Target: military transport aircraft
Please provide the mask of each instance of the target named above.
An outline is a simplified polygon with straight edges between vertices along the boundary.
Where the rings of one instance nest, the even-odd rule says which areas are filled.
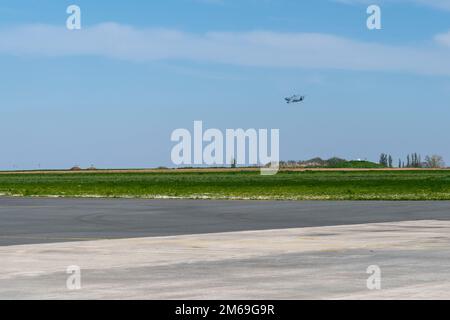
[[[288,104],[291,103],[295,103],[304,101],[305,97],[305,96],[298,95],[294,95],[290,97],[286,97],[285,99]]]

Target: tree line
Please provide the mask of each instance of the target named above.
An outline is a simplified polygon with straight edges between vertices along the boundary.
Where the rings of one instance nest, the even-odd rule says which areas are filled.
[[[398,164],[398,168],[443,168],[446,166],[443,157],[439,155],[426,156],[422,162],[422,155],[417,153],[407,154],[406,161],[399,158]],[[393,157],[388,154],[382,153],[380,156],[379,164],[385,167],[390,168],[394,167],[393,161]]]

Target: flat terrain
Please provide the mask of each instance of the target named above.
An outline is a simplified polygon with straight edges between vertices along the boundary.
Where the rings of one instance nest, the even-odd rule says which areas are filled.
[[[450,202],[318,201],[222,201],[172,200],[0,198],[0,299],[345,299],[349,298],[362,299],[372,298],[389,299],[450,299],[450,282],[448,276],[450,265]],[[365,284],[369,276],[366,272],[370,265],[377,265],[381,271],[381,290],[369,290]],[[81,268],[81,289],[73,291],[67,288],[67,268],[74,265]]]
[[[450,268],[450,221],[422,220],[374,224],[253,231],[159,237],[39,244],[0,247],[0,299],[350,299],[450,299],[450,280],[447,273]],[[81,271],[81,290],[68,290],[66,283],[69,276],[66,271],[68,266],[78,266]],[[368,266],[377,266],[380,271],[381,290],[370,290],[367,286]]]
[[[0,197],[0,245],[9,245],[89,240],[198,234],[224,232],[312,227],[420,220],[450,220],[450,201],[433,202],[385,202],[381,201],[373,202],[360,201],[356,202],[341,201],[223,201],[173,200],[100,199],[72,199],[4,198]]]
[[[257,170],[215,170],[204,170],[190,171],[166,170],[159,172],[111,172],[107,171],[91,172],[52,172],[4,173],[0,174],[0,195],[19,196],[97,197],[146,198],[158,199],[163,198],[269,200],[450,200],[450,170],[343,170],[283,171],[273,176],[261,176]]]

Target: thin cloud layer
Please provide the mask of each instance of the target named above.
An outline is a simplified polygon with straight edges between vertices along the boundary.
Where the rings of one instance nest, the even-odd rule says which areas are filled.
[[[450,1],[448,0],[416,0],[414,1],[420,4],[442,9],[446,10],[450,10]]]
[[[49,25],[31,25],[0,30],[0,54],[53,57],[64,56],[95,56],[134,61],[176,60],[244,66],[355,70],[370,71],[387,71],[450,75],[449,50],[443,46],[434,46],[427,48],[386,45],[352,40],[347,38],[327,34],[313,33],[282,33],[262,31],[231,33],[227,32],[211,32],[203,34],[197,34],[165,29],[139,29],[114,23],[105,23],[75,31]],[[436,36],[436,40],[442,44],[446,44],[449,34]]]
[[[450,30],[448,33],[440,34],[435,37],[435,40],[440,44],[444,46],[450,47]]]
[[[385,4],[417,4],[434,8],[446,10],[450,10],[450,0],[376,0],[378,1],[370,0],[332,0],[332,1],[345,4],[363,4],[365,5],[376,4],[380,5]]]

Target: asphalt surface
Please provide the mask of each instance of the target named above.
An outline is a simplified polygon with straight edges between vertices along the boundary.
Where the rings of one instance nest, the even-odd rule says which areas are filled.
[[[310,227],[421,220],[450,220],[450,202],[380,202],[314,201],[288,202],[266,201],[207,201],[185,200],[145,200],[123,199],[78,199],[0,198],[0,246],[27,244],[92,240],[183,235],[238,231]]]
[[[13,246],[0,246],[0,299],[226,299],[444,299],[450,299],[450,280],[447,273],[450,268],[450,221],[423,220],[417,221],[395,222],[339,226],[217,233],[173,236],[36,244]],[[67,271],[69,267],[78,269],[79,288],[75,289],[67,285],[73,274]],[[372,271],[368,271],[369,267],[378,269],[379,288],[373,288]]]

